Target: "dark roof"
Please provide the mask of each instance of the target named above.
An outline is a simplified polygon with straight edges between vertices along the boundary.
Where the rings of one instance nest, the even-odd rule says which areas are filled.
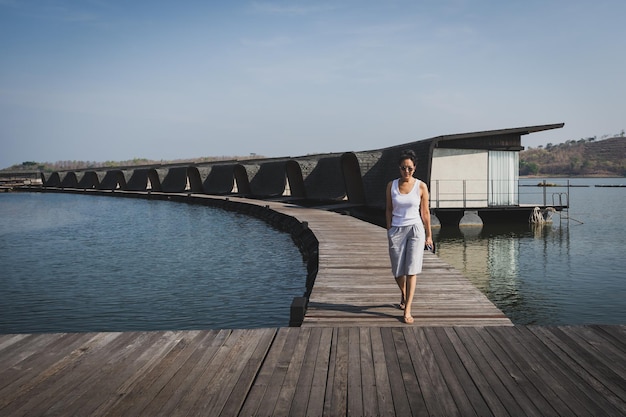
[[[430,143],[429,158],[432,158],[433,149],[438,148],[477,149],[514,151],[520,151],[524,149],[521,143],[521,136],[531,133],[563,127],[563,123],[559,124],[545,125],[514,128],[459,134],[440,136],[425,141]]]
[[[530,133],[534,133],[542,131],[555,129],[564,127],[564,123],[557,123],[559,124],[538,125],[534,126],[522,127],[503,129],[455,134],[438,136],[426,140],[444,141],[449,140],[468,139],[482,137],[500,136],[519,135],[525,135]]]
[[[394,168],[385,168],[385,172],[379,174],[386,178],[396,175],[396,161],[403,149],[412,149],[416,154],[418,161],[415,176],[430,184],[430,176],[433,153],[436,148],[520,151],[524,149],[521,145],[521,135],[564,127],[564,123],[553,124],[530,126],[446,135],[439,136],[385,148],[379,150],[382,154],[379,163]],[[374,197],[369,200],[376,200]]]

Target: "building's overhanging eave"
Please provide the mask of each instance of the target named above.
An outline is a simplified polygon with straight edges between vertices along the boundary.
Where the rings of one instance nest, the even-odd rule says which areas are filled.
[[[557,124],[539,125],[533,126],[512,128],[495,130],[473,132],[438,136],[425,140],[441,141],[465,139],[478,138],[497,136],[507,136],[517,134],[521,136],[542,131],[555,129],[564,127],[564,123],[559,123]]]

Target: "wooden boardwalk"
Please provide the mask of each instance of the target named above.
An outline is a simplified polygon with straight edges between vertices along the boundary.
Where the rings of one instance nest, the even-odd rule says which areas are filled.
[[[492,327],[404,327],[315,327],[239,330],[13,335],[0,335],[0,416],[11,416],[447,416],[625,416],[626,412],[625,326],[539,327],[516,326]]]
[[[307,222],[319,242],[319,269],[302,326],[407,326],[402,320],[403,312],[397,308],[400,301],[400,292],[391,273],[388,251],[386,230],[380,227],[349,216],[317,209],[308,209],[282,203],[269,203],[269,208]],[[423,272],[418,276],[412,314],[415,320],[413,325],[430,326],[461,326],[512,325],[511,321],[479,290],[464,276],[431,252],[425,252]]]
[[[626,416],[626,326],[512,326],[510,321],[461,275],[432,254],[426,254],[424,273],[419,277],[413,311],[414,325],[400,323],[399,293],[389,269],[385,230],[339,214],[285,204],[256,202],[306,222],[319,241],[319,270],[302,327],[285,328],[106,333],[78,333],[0,335],[0,417],[8,416],[483,416]]]

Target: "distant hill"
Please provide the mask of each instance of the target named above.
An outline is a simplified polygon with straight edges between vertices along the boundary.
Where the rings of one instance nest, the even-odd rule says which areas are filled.
[[[526,176],[530,175],[547,176],[593,176],[616,177],[626,177],[626,137],[622,136],[597,141],[593,138],[569,141],[556,145],[549,144],[545,147],[533,148],[520,152],[520,175]]]
[[[56,171],[111,168],[120,168],[153,165],[179,163],[200,163],[231,160],[241,160],[263,158],[263,156],[251,154],[248,156],[231,156],[209,157],[203,157],[188,159],[164,160],[159,161],[142,158],[135,158],[131,160],[121,161],[107,161],[103,162],[70,160],[53,162],[40,162],[28,161],[0,170],[0,172],[5,171],[9,172],[34,171],[52,172]]]

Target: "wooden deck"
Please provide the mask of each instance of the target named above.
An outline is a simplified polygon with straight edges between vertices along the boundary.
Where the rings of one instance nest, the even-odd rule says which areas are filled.
[[[625,326],[543,327],[428,327],[404,326],[400,327],[315,327],[239,330],[13,335],[0,335],[0,416],[10,416],[324,416],[626,416]]]
[[[319,269],[302,326],[361,326],[407,326],[402,320],[403,312],[399,310],[400,292],[391,273],[386,230],[355,218],[324,210],[303,208],[283,203],[269,203],[270,208],[306,222],[319,241]],[[511,321],[479,290],[463,275],[427,250],[424,260],[423,272],[418,276],[412,314],[415,320],[413,325],[430,326],[463,326],[512,325]]]
[[[461,275],[432,254],[426,254],[424,272],[419,278],[413,310],[414,325],[400,323],[402,312],[396,308],[400,294],[389,271],[385,230],[339,214],[278,203],[261,203],[306,222],[318,239],[320,266],[303,326],[287,328],[108,333],[0,335],[0,416],[306,416],[626,416],[626,325],[558,327],[512,326],[510,321]]]

